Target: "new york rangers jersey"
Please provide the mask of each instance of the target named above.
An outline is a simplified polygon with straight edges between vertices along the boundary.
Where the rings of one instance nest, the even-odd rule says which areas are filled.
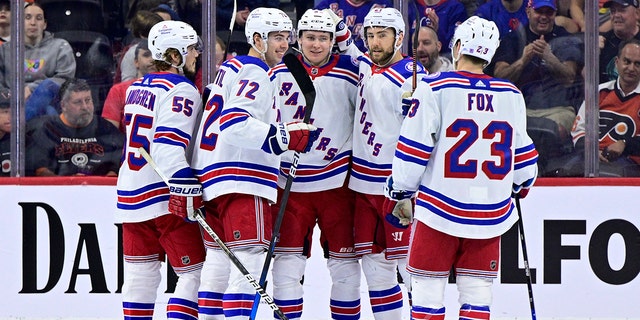
[[[302,62],[314,84],[316,96],[310,122],[321,132],[319,137],[308,152],[300,154],[295,177],[291,190],[295,192],[316,192],[341,187],[345,182],[351,158],[353,123],[353,118],[357,92],[358,74],[357,61],[353,60],[348,56],[332,55],[327,63],[320,67],[314,67]],[[307,103],[297,83],[283,63],[274,67],[271,72],[271,78],[275,85],[278,92],[276,96],[276,103],[280,109],[282,122],[302,121]],[[282,154],[281,169],[278,183],[280,187],[285,187],[286,179],[293,160],[293,152],[289,151]]]
[[[274,86],[269,77],[269,66],[258,58],[249,56],[240,56],[222,63],[213,83],[207,86],[210,93],[196,137],[192,164],[203,187],[203,198],[207,201],[224,194],[237,193],[257,195],[275,203],[277,196],[277,180],[280,157],[266,152],[261,149],[271,125],[276,123],[278,111],[274,103]]]
[[[349,188],[360,193],[376,195],[383,195],[385,180],[391,173],[392,160],[403,119],[401,102],[403,93],[412,91],[413,63],[411,58],[405,58],[387,67],[381,68],[373,63],[367,53],[359,57],[359,76],[360,80],[354,120],[353,143],[353,157]],[[419,63],[417,68],[418,80],[426,74],[424,70]]]
[[[148,74],[132,83],[127,90],[124,111],[124,120],[126,128],[126,142],[123,152],[123,162],[120,168],[117,184],[117,205],[116,220],[123,222],[136,222],[145,221],[168,213],[169,188],[155,171],[138,152],[139,147],[144,147],[150,154],[164,175],[171,178],[177,171],[190,167],[184,152],[189,144],[202,103],[199,92],[193,83],[183,76],[171,73],[160,72]]]
[[[512,184],[520,185],[527,181],[533,181],[537,174],[537,152],[526,130],[526,114],[524,101],[521,92],[510,82],[483,75],[461,72],[447,72],[425,77],[419,84],[415,92],[412,107],[402,126],[399,140],[393,161],[394,189],[418,191],[415,206],[415,218],[437,230],[458,237],[483,239],[498,236],[507,231],[518,219],[517,214],[512,214],[514,206],[511,198]]]

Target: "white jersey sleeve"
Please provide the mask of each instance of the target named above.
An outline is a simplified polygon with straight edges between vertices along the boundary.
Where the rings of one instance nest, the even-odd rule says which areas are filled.
[[[419,85],[414,95],[413,106],[403,124],[393,162],[393,172],[394,188],[417,191],[415,218],[433,228],[451,235],[466,238],[490,238],[503,234],[517,221],[511,196],[512,183],[518,184],[537,177],[537,153],[531,140],[526,133],[526,116],[524,100],[519,90],[512,83],[486,76],[460,72],[448,72],[427,77]]]

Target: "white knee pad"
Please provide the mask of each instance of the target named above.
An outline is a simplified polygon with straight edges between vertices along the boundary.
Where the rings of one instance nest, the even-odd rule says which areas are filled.
[[[303,294],[303,287],[300,282],[304,273],[306,265],[306,256],[295,254],[277,254],[274,259],[272,272],[274,293],[274,298],[280,300],[293,300],[302,298]]]
[[[257,280],[259,280],[263,265],[266,253],[262,248],[253,247],[251,248],[246,248],[238,249],[233,251],[238,259],[252,276]],[[250,284],[242,273],[238,269],[234,264],[230,269],[229,286],[226,292],[255,294],[255,288]]]
[[[492,284],[493,280],[490,278],[483,278],[464,276],[458,276],[456,279],[457,286],[459,293],[459,301],[460,305],[469,304],[475,306],[490,306],[492,302]]]
[[[327,262],[327,267],[329,270],[332,281],[331,299],[342,301],[353,301],[360,298],[361,268],[357,260],[351,260],[335,259],[329,258]]]
[[[221,250],[207,249],[205,261],[201,273],[200,286],[199,291],[204,292],[216,292],[221,293],[225,291],[228,285],[231,263],[226,254]]]
[[[427,277],[411,276],[412,288],[412,299],[413,305],[427,308],[438,309],[444,307],[444,294],[445,286],[449,278],[437,278]]]
[[[197,302],[198,300],[198,293],[200,282],[201,274],[201,270],[196,270],[188,272],[182,273],[177,276],[179,276],[173,296],[175,297]]]
[[[407,290],[407,292],[411,292],[411,276],[406,269],[407,261],[406,257],[397,261],[398,267],[397,265],[398,271],[399,273]]]
[[[397,264],[397,260],[386,260],[384,253],[379,253],[377,254],[367,254],[362,257],[362,269],[368,284],[369,290],[378,290],[390,288],[397,285],[397,277],[396,272]]]
[[[155,303],[157,292],[161,279],[160,267],[162,262],[158,261],[137,263],[124,262],[124,281],[122,289],[122,295],[123,301],[130,302]]]

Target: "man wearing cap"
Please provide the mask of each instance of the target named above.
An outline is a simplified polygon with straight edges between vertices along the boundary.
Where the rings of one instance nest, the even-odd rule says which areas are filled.
[[[10,95],[8,90],[2,90],[0,93],[0,177],[8,177],[11,172],[11,162],[10,158],[11,146],[10,142],[11,124]]]
[[[574,103],[577,99],[569,94],[568,88],[574,84],[579,71],[583,65],[582,51],[575,41],[564,41],[571,40],[570,34],[562,27],[555,25],[556,7],[554,0],[529,0],[527,7],[528,25],[524,30],[508,33],[501,42],[494,59],[495,63],[494,75],[499,78],[505,78],[513,82],[522,92],[525,98],[528,119],[528,129],[535,123],[552,124],[562,142],[569,143],[569,135],[576,113]],[[545,156],[545,150],[539,150],[541,156]],[[539,144],[533,137],[537,147]]]
[[[599,62],[599,83],[602,83],[617,79],[618,73],[616,69],[615,58],[617,55],[619,46],[621,42],[629,40],[633,38],[640,39],[640,29],[637,23],[639,17],[637,9],[639,5],[638,0],[610,0],[604,3],[603,8],[610,8],[612,26],[612,30],[600,35],[599,40],[600,53]]]
[[[141,81],[141,77],[151,72],[157,72],[156,68],[153,62],[154,61],[148,46],[148,39],[142,39],[135,48],[135,55],[134,62],[137,72],[136,78],[130,79],[113,85],[110,90],[105,100],[102,112],[102,117],[113,124],[120,129],[121,132],[125,133],[124,108],[126,101],[126,91],[128,87],[136,81]]]

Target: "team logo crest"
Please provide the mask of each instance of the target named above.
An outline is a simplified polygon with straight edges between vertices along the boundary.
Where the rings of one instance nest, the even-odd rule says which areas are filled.
[[[413,68],[414,62],[412,61],[405,64],[405,68],[406,70],[412,72],[413,70]],[[418,72],[422,72],[423,70],[421,64],[417,64],[416,67],[416,71]]]
[[[71,158],[71,162],[75,165],[80,168],[83,168],[87,166],[89,160],[88,156],[84,153],[76,153],[78,154],[74,154]]]
[[[11,170],[11,161],[7,159],[6,159],[1,162],[2,173],[9,173]]]

